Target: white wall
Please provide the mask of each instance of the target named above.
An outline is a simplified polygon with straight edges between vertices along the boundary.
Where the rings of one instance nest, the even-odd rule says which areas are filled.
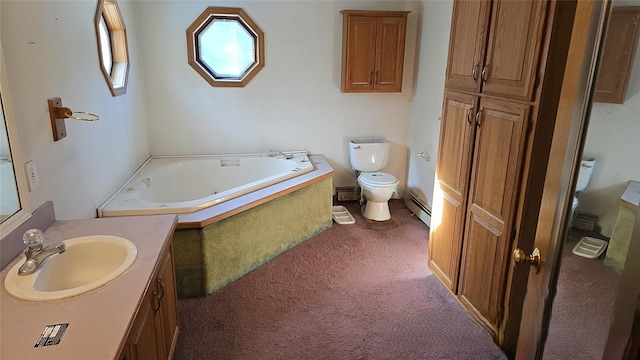
[[[619,198],[624,191],[629,180],[640,181],[640,54],[636,54],[626,98],[625,104],[616,104],[594,103],[592,109],[584,151],[584,156],[595,158],[596,162],[593,173],[587,188],[579,197],[578,211],[583,211],[598,215],[602,234],[610,236],[614,226],[619,206]]]
[[[127,95],[112,97],[99,67],[95,32],[93,23],[97,1],[19,1],[1,0],[0,30],[12,103],[24,161],[35,160],[39,174],[40,186],[29,194],[31,208],[35,209],[48,200],[53,200],[57,219],[94,218],[96,209],[149,155],[145,121],[146,117],[138,54],[133,2],[120,0],[119,4],[127,27],[131,67]],[[57,142],[53,141],[46,99],[61,96],[63,105],[77,111],[87,111],[101,115],[101,120],[94,123],[66,120],[67,137]]]
[[[414,96],[410,111],[409,133],[407,142],[408,150],[408,170],[407,189],[418,197],[427,207],[432,208],[433,193],[439,136],[440,120],[443,96],[452,9],[452,1],[422,1],[423,10],[420,28],[418,57]],[[420,153],[429,157],[429,161],[424,160],[419,156],[415,155]]]
[[[127,94],[113,98],[99,69],[94,26],[95,1],[20,1],[2,0],[0,26],[9,83],[24,161],[36,160],[41,186],[28,195],[33,209],[53,199],[58,219],[95,217],[95,209],[151,154],[202,154],[304,149],[325,155],[336,171],[334,186],[355,185],[355,176],[349,165],[347,142],[351,138],[385,137],[392,141],[391,159],[385,170],[395,175],[405,185],[409,163],[411,186],[430,197],[434,170],[451,2],[429,1],[235,1],[231,2],[120,0],[119,4],[126,24],[131,65]],[[340,92],[342,9],[379,9],[410,10],[406,43],[404,89],[398,94],[344,94]],[[212,88],[187,63],[185,30],[207,5],[242,7],[266,33],[266,66],[246,88]],[[97,113],[102,117],[98,123],[86,123],[66,120],[68,136],[55,143],[52,137],[46,99],[61,96],[64,105],[76,110]],[[416,163],[410,154],[422,151],[431,155],[431,162]],[[416,64],[416,50],[421,40],[420,65]],[[418,38],[420,16],[423,30]],[[419,65],[422,72],[413,72]]]
[[[142,60],[148,107],[149,149],[152,154],[212,154],[262,152],[269,150],[304,150],[325,155],[336,172],[334,186],[355,185],[355,174],[349,166],[348,139],[386,136],[392,143],[390,158],[385,171],[392,173],[404,184],[406,177],[407,138],[416,43],[416,29],[420,3],[415,1],[352,1],[348,2],[314,1],[141,1],[137,3]],[[405,57],[405,71],[403,92],[394,94],[345,94],[340,92],[342,22],[341,9],[380,9],[413,10],[409,15]],[[266,65],[245,88],[213,88],[187,64],[186,29],[206,7],[213,6],[242,7],[265,33]]]

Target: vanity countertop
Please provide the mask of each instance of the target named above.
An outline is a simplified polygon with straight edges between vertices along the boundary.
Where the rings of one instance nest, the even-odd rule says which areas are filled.
[[[71,298],[42,302],[23,301],[10,296],[4,288],[4,280],[8,271],[18,262],[25,261],[22,254],[0,271],[0,359],[112,359],[117,357],[126,339],[127,331],[135,317],[136,313],[160,256],[163,250],[170,240],[178,218],[174,215],[154,215],[150,216],[120,217],[61,221],[56,222],[45,231],[45,246],[75,237],[90,235],[113,235],[128,239],[136,245],[138,252],[137,259],[128,271],[105,286]],[[59,344],[41,347],[34,346],[47,325],[69,324]]]

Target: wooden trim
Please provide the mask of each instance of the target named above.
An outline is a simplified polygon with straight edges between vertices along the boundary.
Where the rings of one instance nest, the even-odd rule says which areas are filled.
[[[532,116],[532,132],[528,140],[526,162],[523,167],[522,180],[520,187],[519,204],[515,224],[516,233],[511,244],[511,251],[518,247],[528,252],[532,252],[545,181],[556,119],[559,108],[566,65],[570,47],[577,1],[554,0],[549,2],[548,14],[549,18],[544,35],[544,42],[548,45],[540,60],[541,84],[535,97],[538,101]],[[506,296],[504,300],[504,312],[498,330],[498,343],[508,352],[514,352],[518,341],[524,299],[527,289],[527,280],[529,270],[526,266],[515,268],[509,258],[504,265],[508,267]]]
[[[272,200],[326,179],[331,178],[335,172],[322,155],[310,155],[309,158],[314,166],[314,170],[301,175],[253,192],[205,209],[191,213],[183,214],[178,214],[178,223],[177,228],[181,229],[194,228],[201,228]]]
[[[94,18],[94,24],[96,35],[98,53],[98,57],[100,69],[107,83],[112,96],[118,96],[126,93],[128,80],[129,64],[128,45],[126,29],[118,4],[116,0],[99,0]],[[102,52],[100,32],[100,20],[104,17],[108,30],[109,34],[112,59],[112,70],[108,71],[104,66],[102,60]]]
[[[590,104],[589,99],[593,79],[595,55],[598,51],[598,41],[601,24],[600,11],[607,6],[606,1],[578,1],[568,59],[558,109],[553,117],[555,122],[546,168],[541,198],[536,208],[525,206],[526,212],[522,217],[534,216],[537,220],[534,225],[528,220],[519,237],[519,245],[527,246],[525,250],[531,250],[534,246],[539,247],[542,255],[542,265],[538,274],[526,270],[524,278],[526,295],[520,316],[516,319],[520,324],[516,358],[541,358],[551,315],[551,304],[553,300],[566,229],[569,208],[580,157],[580,147],[584,137],[585,115]]]
[[[188,64],[213,87],[244,87],[250,82],[265,65],[265,56],[264,33],[260,27],[249,16],[243,9],[239,8],[214,7],[210,6],[201,13],[198,17],[186,30],[187,44],[187,52]],[[206,27],[215,19],[220,16],[227,18],[232,17],[243,23],[253,32],[256,37],[255,62],[242,79],[217,79],[212,76],[205,66],[198,61],[196,56],[198,51],[195,39],[199,31]]]

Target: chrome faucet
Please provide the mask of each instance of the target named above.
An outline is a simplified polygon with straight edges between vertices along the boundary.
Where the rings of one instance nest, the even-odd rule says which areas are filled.
[[[66,245],[62,243],[44,248],[42,244],[44,240],[44,236],[40,230],[36,229],[29,229],[23,236],[23,242],[28,246],[24,252],[26,259],[24,263],[20,266],[18,273],[20,275],[28,275],[33,273],[38,270],[45,260],[51,256],[56,254],[60,254],[66,251]]]

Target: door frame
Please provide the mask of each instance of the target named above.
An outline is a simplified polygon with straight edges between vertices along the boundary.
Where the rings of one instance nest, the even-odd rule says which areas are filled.
[[[535,224],[526,237],[519,243],[528,254],[537,246],[542,254],[540,269],[538,273],[526,267],[517,268],[528,274],[523,282],[527,283],[519,321],[519,333],[517,337],[516,359],[541,359],[543,353],[550,320],[560,266],[563,243],[567,233],[572,199],[590,115],[597,71],[611,6],[611,0],[597,0],[595,1],[579,1],[572,37],[570,56],[575,56],[573,61],[569,60],[562,87],[561,103],[557,115],[540,204],[538,209],[523,209],[524,216],[535,217]]]

